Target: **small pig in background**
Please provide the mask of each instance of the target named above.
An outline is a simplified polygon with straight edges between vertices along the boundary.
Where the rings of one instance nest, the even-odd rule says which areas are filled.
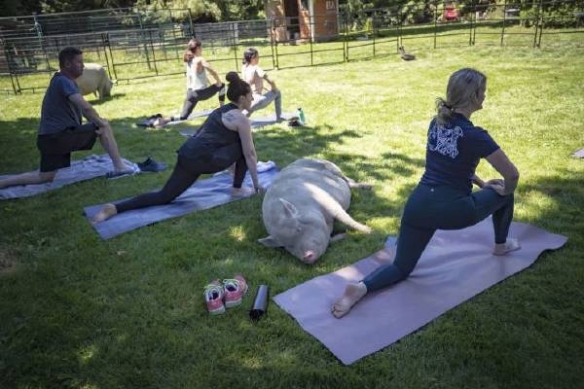
[[[263,220],[269,236],[258,240],[267,247],[283,247],[294,256],[308,264],[312,264],[324,254],[331,240],[335,240],[339,237],[331,238],[333,223],[335,219],[356,230],[370,234],[370,228],[354,220],[346,211],[350,205],[351,195],[350,188],[358,187],[371,188],[368,184],[357,183],[345,176],[335,164],[326,160],[308,159],[300,159],[290,164],[279,173],[266,192],[262,206]]]
[[[82,95],[87,95],[93,93],[97,95],[101,99],[111,96],[111,91],[113,84],[112,80],[109,78],[105,69],[102,65],[94,63],[85,63],[83,73],[80,77],[75,80],[79,88]]]

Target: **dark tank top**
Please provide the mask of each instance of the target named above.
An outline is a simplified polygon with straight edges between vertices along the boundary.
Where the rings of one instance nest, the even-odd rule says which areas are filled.
[[[221,118],[224,113],[237,108],[234,103],[229,103],[213,111],[206,120],[198,131],[183,144],[178,151],[179,156],[190,159],[206,159],[216,154],[221,149],[225,149],[229,146],[233,146],[237,145],[240,147],[229,147],[228,149],[232,150],[237,149],[241,156],[241,142],[238,132],[228,129],[223,123]]]

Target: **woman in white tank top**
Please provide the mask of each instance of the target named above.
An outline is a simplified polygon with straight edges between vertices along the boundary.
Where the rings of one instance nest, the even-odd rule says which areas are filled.
[[[190,40],[183,56],[186,68],[187,84],[187,93],[180,116],[178,117],[158,118],[154,124],[155,127],[161,127],[171,121],[186,120],[193,111],[198,102],[209,99],[218,93],[219,105],[222,106],[225,100],[225,87],[218,74],[205,59],[202,55],[202,43],[198,40],[194,38]],[[210,85],[207,73],[211,75],[216,82]]]

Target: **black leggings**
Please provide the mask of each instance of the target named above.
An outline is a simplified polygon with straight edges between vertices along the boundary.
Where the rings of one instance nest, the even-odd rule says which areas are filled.
[[[209,174],[218,172],[223,170],[231,165],[225,163],[223,159],[221,162],[207,161],[204,164],[195,160],[195,161],[179,156],[175,167],[168,181],[161,190],[140,195],[115,204],[118,214],[130,210],[159,205],[168,204],[188,189],[198,178],[202,174]],[[247,169],[246,159],[242,156],[235,163],[236,167],[233,182],[233,188],[241,188]]]
[[[191,114],[195,107],[198,102],[206,100],[210,98],[219,92],[218,98],[220,103],[223,103],[225,100],[225,96],[224,83],[219,87],[214,84],[206,88],[197,90],[188,90],[181,114],[180,120],[185,120]]]

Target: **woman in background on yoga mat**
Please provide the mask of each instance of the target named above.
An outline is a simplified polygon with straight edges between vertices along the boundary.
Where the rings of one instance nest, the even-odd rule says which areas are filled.
[[[359,282],[347,285],[343,294],[332,306],[331,312],[337,319],[347,314],[354,305],[368,293],[384,288],[406,279],[413,270],[436,229],[455,230],[471,226],[491,215],[494,228],[493,255],[503,255],[520,248],[518,240],[507,237],[513,216],[515,189],[518,183],[519,172],[486,130],[474,125],[470,120],[471,115],[482,108],[486,90],[486,76],[477,70],[466,68],[455,72],[450,76],[445,99],[437,98],[437,114],[429,126],[427,142],[425,171],[418,185],[411,194],[404,207],[398,239],[396,243],[394,261],[379,267]],[[485,158],[503,178],[483,181],[474,173],[481,158]],[[476,185],[481,189],[472,193],[472,184]]]
[[[179,120],[186,120],[193,111],[197,103],[208,99],[218,93],[218,98],[220,106],[224,105],[225,97],[225,85],[222,83],[218,74],[205,59],[202,55],[202,42],[194,38],[189,41],[186,51],[183,56],[183,60],[186,64],[187,88],[187,92],[180,117],[159,118],[152,124],[156,127],[161,127],[172,121]],[[208,72],[215,80],[215,84],[210,85],[207,74]]]
[[[247,110],[247,116],[258,110],[265,108],[273,101],[275,106],[276,120],[281,121],[282,112],[281,93],[273,80],[269,79],[268,75],[259,65],[259,53],[257,49],[253,48],[248,48],[244,53],[243,62],[242,77],[251,87],[253,95],[253,101],[250,109]],[[270,90],[264,93],[264,79],[270,86]]]
[[[252,98],[251,87],[234,72],[229,72],[225,78],[230,82],[226,93],[230,103],[223,106],[213,111],[197,132],[185,142],[177,152],[178,156],[176,165],[168,181],[161,190],[145,194],[114,204],[107,204],[91,219],[95,223],[108,219],[115,215],[129,210],[170,203],[192,185],[201,174],[210,174],[219,172],[235,164],[232,193],[236,197],[247,196],[264,190],[259,186],[257,167],[257,158],[252,136],[249,119],[241,112],[250,108]],[[245,175],[248,169],[252,180],[254,188],[241,188]]]

